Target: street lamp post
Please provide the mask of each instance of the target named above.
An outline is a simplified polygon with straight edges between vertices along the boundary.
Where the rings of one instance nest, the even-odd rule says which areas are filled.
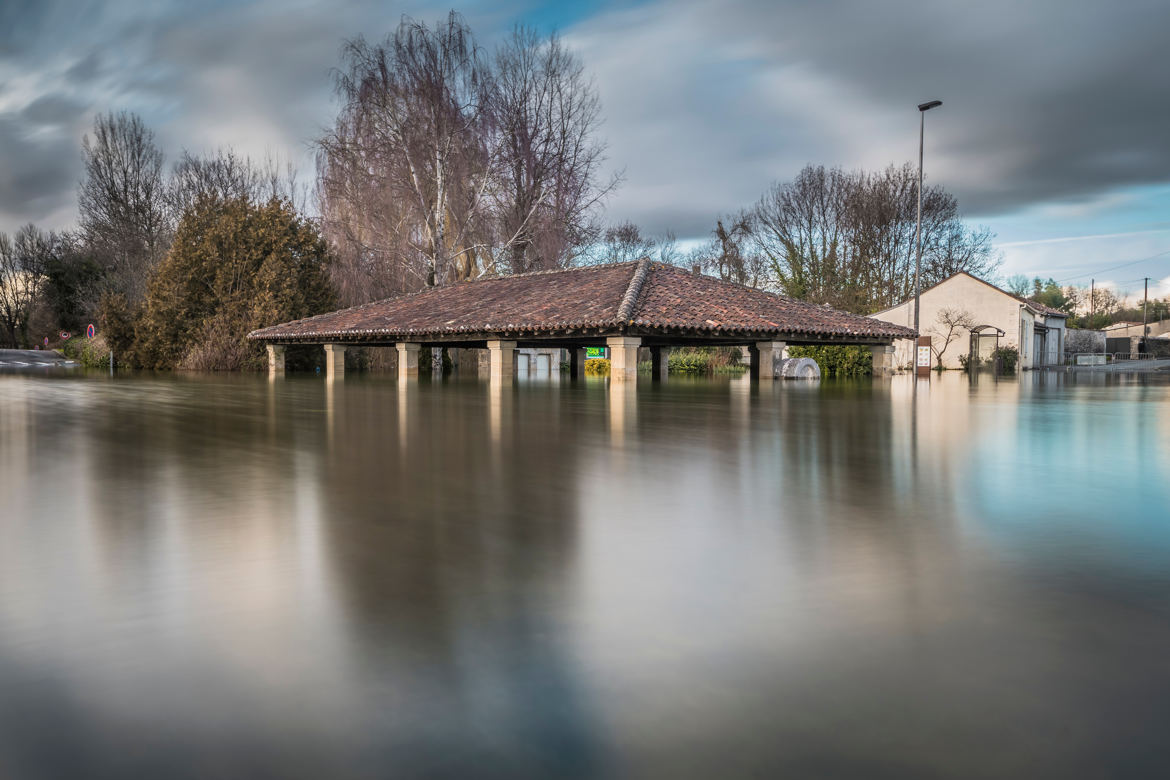
[[[916,229],[915,239],[916,249],[914,318],[914,330],[918,333],[920,322],[919,310],[920,302],[920,279],[922,248],[921,235],[923,172],[924,124],[924,116],[926,111],[942,105],[942,100],[933,100],[917,105],[920,112],[920,143],[919,156]]]

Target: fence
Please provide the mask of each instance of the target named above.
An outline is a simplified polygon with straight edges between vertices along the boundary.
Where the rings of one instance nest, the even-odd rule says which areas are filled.
[[[1144,361],[1159,360],[1159,355],[1144,352],[1080,352],[1076,353],[1065,353],[1063,365],[1067,367],[1117,367],[1117,364],[1126,364],[1138,361]]]

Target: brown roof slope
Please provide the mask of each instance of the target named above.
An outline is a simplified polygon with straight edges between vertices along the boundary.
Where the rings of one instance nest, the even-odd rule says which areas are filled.
[[[674,266],[651,262],[649,276],[643,287],[633,314],[634,325],[744,333],[772,332],[817,335],[883,337],[914,337],[913,330],[874,319],[720,280],[707,276],[697,275]]]
[[[432,335],[498,331],[534,331],[607,326],[617,321],[619,306],[637,267],[637,262],[624,263],[474,280],[365,304],[351,308],[253,331],[248,338],[263,340],[351,335]]]
[[[607,333],[681,331],[719,336],[750,335],[892,338],[913,337],[913,331],[907,328],[692,273],[673,266],[643,261],[476,280],[385,300],[254,331],[248,338],[267,341],[349,340],[354,341],[395,338],[456,337],[460,334],[507,334],[593,330]]]

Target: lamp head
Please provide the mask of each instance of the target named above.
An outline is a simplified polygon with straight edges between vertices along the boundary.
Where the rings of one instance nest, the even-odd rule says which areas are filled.
[[[933,100],[918,105],[918,109],[923,112],[942,105],[942,100]]]

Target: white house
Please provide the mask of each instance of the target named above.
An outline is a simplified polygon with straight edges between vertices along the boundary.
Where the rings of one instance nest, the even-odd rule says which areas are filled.
[[[1067,314],[1038,303],[1014,295],[965,272],[960,272],[920,293],[920,334],[931,337],[936,356],[941,351],[943,365],[948,368],[961,368],[960,356],[976,355],[984,361],[998,347],[1010,346],[1019,349],[1019,367],[1024,369],[1061,363],[1064,348]],[[870,316],[890,323],[913,327],[914,301],[910,300]],[[913,364],[914,344],[909,340],[896,341],[895,366],[908,366]]]

